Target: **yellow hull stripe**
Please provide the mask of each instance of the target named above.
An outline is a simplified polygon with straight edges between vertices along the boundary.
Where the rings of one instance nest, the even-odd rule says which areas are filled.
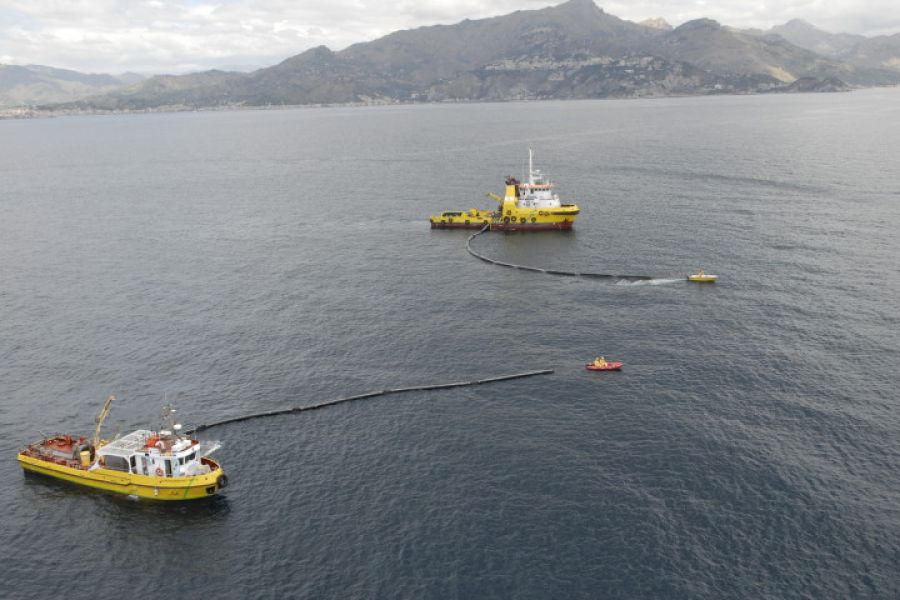
[[[222,473],[221,468],[206,474],[193,477],[157,477],[126,473],[103,468],[87,471],[56,464],[19,454],[18,461],[25,470],[97,489],[156,500],[189,500],[209,497],[218,490],[217,479]]]

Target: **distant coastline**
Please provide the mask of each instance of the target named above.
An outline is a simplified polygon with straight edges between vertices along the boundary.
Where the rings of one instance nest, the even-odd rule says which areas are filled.
[[[450,99],[435,101],[376,100],[363,102],[346,102],[303,104],[244,105],[194,106],[181,105],[163,106],[141,109],[57,109],[26,107],[0,108],[0,120],[14,120],[41,119],[74,116],[111,116],[168,113],[201,112],[254,111],[389,106],[439,105],[446,104],[483,104],[606,100],[648,100],[672,98],[715,97],[781,94],[788,93],[793,94],[850,92],[868,89],[900,87],[900,84],[859,87],[849,87],[837,90],[780,90],[716,93],[687,93],[659,95],[611,96],[595,98],[525,98],[503,99]]]

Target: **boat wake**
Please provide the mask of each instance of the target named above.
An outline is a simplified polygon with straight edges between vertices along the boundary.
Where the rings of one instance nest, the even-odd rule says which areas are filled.
[[[676,283],[682,283],[686,280],[683,278],[653,278],[653,279],[634,281],[628,281],[624,280],[615,282],[618,285],[654,285],[652,286]]]

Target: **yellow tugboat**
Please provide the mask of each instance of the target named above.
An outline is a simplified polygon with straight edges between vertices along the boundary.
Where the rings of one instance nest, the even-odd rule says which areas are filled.
[[[538,170],[533,168],[533,152],[529,147],[529,182],[523,183],[512,177],[507,177],[504,197],[489,192],[488,196],[500,203],[496,212],[473,209],[466,211],[447,212],[430,217],[431,227],[439,229],[448,228],[480,229],[489,224],[491,230],[571,230],[580,211],[576,204],[563,204],[557,194],[553,192],[554,185]]]
[[[96,428],[91,439],[59,434],[28,445],[19,452],[17,458],[23,469],[78,484],[139,498],[172,501],[190,500],[210,497],[228,485],[228,480],[219,464],[207,456],[221,446],[218,442],[204,443],[179,435],[181,425],[174,421],[174,409],[166,407],[163,414],[169,421],[168,428],[156,431],[138,430],[111,441],[100,440],[99,433],[115,396],[109,396],[96,420]]]

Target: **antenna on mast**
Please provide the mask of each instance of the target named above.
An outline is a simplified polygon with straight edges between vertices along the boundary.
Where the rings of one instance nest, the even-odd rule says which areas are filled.
[[[177,409],[169,403],[167,402],[162,411],[163,420],[169,428],[164,431],[169,435],[179,436],[179,432],[182,427],[181,423],[177,423],[175,415]]]
[[[534,184],[533,171],[533,153],[532,148],[533,147],[529,146],[529,184]]]

